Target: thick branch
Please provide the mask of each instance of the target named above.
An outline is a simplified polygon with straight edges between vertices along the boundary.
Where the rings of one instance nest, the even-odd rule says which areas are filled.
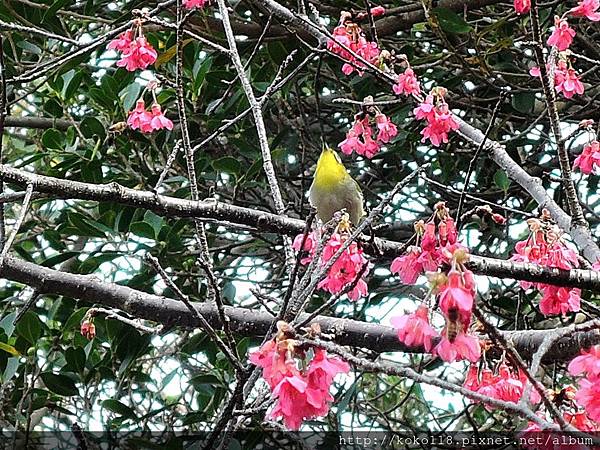
[[[192,315],[184,304],[175,300],[135,290],[125,286],[104,282],[93,276],[72,274],[51,269],[7,256],[1,274],[3,278],[32,286],[40,292],[66,296],[121,310],[139,318],[161,323],[166,326],[201,327],[198,319]],[[422,349],[409,349],[399,342],[393,328],[377,324],[324,316],[318,316],[311,322],[320,324],[322,332],[333,336],[333,340],[339,345],[363,347],[378,352],[389,352],[396,351],[420,353]],[[231,331],[241,336],[264,336],[270,328],[273,318],[270,314],[250,309],[226,306],[225,313],[230,320]],[[559,340],[548,353],[547,360],[568,360],[578,353],[581,348],[600,343],[600,333],[596,331],[587,331],[574,334],[567,339]],[[530,358],[548,333],[555,330],[531,330],[525,331],[502,332],[505,338],[513,344],[523,358]],[[209,303],[195,303],[196,310],[216,329],[222,328],[217,309]]]
[[[17,116],[8,116],[5,120],[5,126],[8,127],[24,128],[43,129],[54,128],[63,131],[72,125],[68,120],[42,117],[26,116],[19,117]]]
[[[115,183],[99,185],[55,178],[31,173],[0,164],[0,180],[23,186],[32,185],[35,192],[48,194],[55,198],[88,200],[114,202],[150,210],[160,215],[172,217],[192,217],[210,221],[217,221],[236,228],[256,230],[294,236],[304,232],[305,221],[248,208],[231,205],[212,200],[195,201],[160,195],[147,191],[142,191],[124,187]],[[536,282],[549,283],[560,286],[577,287],[600,292],[600,271],[575,269],[569,271],[472,255],[469,266],[476,274]],[[376,248],[371,248],[368,243],[370,239],[363,238],[368,252],[378,256],[380,250],[384,257],[392,258],[403,253],[405,247],[403,243],[386,240],[378,240]]]

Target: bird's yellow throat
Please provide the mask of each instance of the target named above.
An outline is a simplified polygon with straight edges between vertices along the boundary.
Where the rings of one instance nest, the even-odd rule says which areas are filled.
[[[314,181],[316,186],[326,189],[335,187],[347,177],[349,176],[344,166],[340,161],[334,150],[330,149],[324,149],[321,154],[318,161]]]

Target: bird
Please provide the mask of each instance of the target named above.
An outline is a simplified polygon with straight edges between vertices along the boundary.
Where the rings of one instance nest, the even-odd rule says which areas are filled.
[[[356,226],[365,214],[363,206],[363,196],[359,185],[349,174],[337,153],[331,148],[324,146],[317,163],[313,181],[309,190],[309,202],[316,209],[318,218],[324,223],[330,222],[336,212],[343,210],[348,214],[351,223]]]

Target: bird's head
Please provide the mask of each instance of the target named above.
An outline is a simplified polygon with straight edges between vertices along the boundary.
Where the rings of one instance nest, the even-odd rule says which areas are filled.
[[[325,146],[323,149],[318,161],[315,176],[316,183],[323,186],[339,183],[347,177],[349,176],[339,156],[332,148]]]

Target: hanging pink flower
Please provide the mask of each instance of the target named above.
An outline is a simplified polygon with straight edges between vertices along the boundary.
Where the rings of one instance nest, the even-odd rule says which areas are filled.
[[[467,327],[470,322],[474,299],[474,292],[466,288],[462,273],[452,269],[448,274],[448,281],[444,286],[440,288],[439,301],[440,308],[446,317],[449,317],[451,311],[458,310],[459,317],[463,325]]]
[[[570,312],[576,312],[580,310],[581,292],[580,288],[569,288],[550,285],[546,285],[540,288],[542,294],[542,298],[540,301],[540,312],[545,315],[564,315]]]
[[[129,47],[122,50],[122,58],[117,63],[117,67],[124,67],[129,71],[134,71],[138,69],[145,69],[156,61],[157,57],[157,52],[148,42],[145,37],[141,36],[132,41],[129,46]]]
[[[344,74],[349,75],[356,71],[359,76],[363,75],[362,69],[366,65],[353,54],[358,55],[361,59],[371,64],[377,64],[381,52],[376,43],[368,41],[361,30],[360,26],[350,20],[351,16],[343,13],[339,24],[333,31],[333,38],[327,42],[327,49],[338,55],[347,62],[341,67]],[[350,53],[346,48],[355,53]]]
[[[476,362],[481,357],[481,351],[478,337],[465,334],[464,332],[459,332],[455,339],[451,342],[447,337],[446,332],[444,332],[440,341],[434,349],[433,353],[438,355],[443,360],[447,362],[453,362],[466,359],[472,362]]]
[[[592,21],[600,21],[600,15],[597,11],[600,7],[600,0],[581,0],[577,6],[569,10],[568,13],[569,13],[576,17],[586,17]]]
[[[569,373],[574,376],[584,374],[591,379],[600,381],[600,345],[596,345],[586,350],[582,350],[582,354],[576,357],[569,363],[568,368]]]
[[[325,350],[318,348],[313,348],[314,354],[307,367],[306,363],[307,349],[296,349],[294,340],[290,339],[287,333],[289,326],[283,322],[278,322],[279,331],[276,337],[263,345],[258,351],[252,352],[249,356],[250,362],[262,368],[262,376],[270,387],[275,403],[272,409],[269,413],[269,417],[276,418],[282,417],[286,427],[293,430],[298,430],[304,420],[327,415],[333,398],[329,392],[332,383],[336,375],[349,372],[349,365],[339,358],[329,356]]]
[[[555,88],[557,92],[561,92],[565,98],[570,99],[576,94],[581,95],[584,93],[584,86],[581,82],[576,72],[572,67],[566,68],[566,62],[565,64],[565,68],[561,71],[560,62],[555,73]]]
[[[396,136],[398,132],[396,125],[384,114],[380,113],[375,116],[376,125],[379,131],[377,136],[377,140],[383,143],[389,143],[392,138]]]
[[[371,13],[372,17],[376,17],[381,16],[385,14],[385,8],[382,6],[377,6],[372,8],[371,9]]]
[[[117,50],[118,51],[123,52],[129,49],[132,41],[132,34],[133,34],[132,30],[127,30],[109,43],[107,47],[109,49]]]
[[[429,309],[421,304],[415,313],[392,317],[391,322],[392,326],[397,329],[398,337],[400,341],[409,347],[419,347],[423,346],[427,352],[430,352],[433,344],[433,340],[440,335],[429,325]]]
[[[398,95],[402,94],[407,96],[420,94],[421,90],[420,88],[420,84],[412,68],[408,67],[403,73],[398,75],[397,79],[396,84],[393,85],[393,91]]]
[[[423,271],[423,265],[418,261],[422,251],[417,247],[411,246],[406,254],[395,258],[392,263],[390,268],[391,272],[399,275],[401,280],[405,284],[415,284],[418,277]]]
[[[596,380],[590,380],[586,378],[579,380],[579,388],[575,396],[577,403],[582,406],[589,417],[596,422],[600,422],[600,383]]]
[[[446,89],[437,88],[435,96],[431,94],[426,97],[425,101],[414,110],[414,114],[418,120],[424,119],[429,123],[421,132],[423,137],[421,142],[428,140],[436,147],[448,142],[448,133],[459,129],[459,125],[454,118],[453,114],[449,110],[448,106],[443,97]]]
[[[514,8],[517,14],[525,14],[529,12],[531,8],[531,0],[514,0]]]
[[[164,129],[173,130],[173,122],[164,115],[159,104],[154,103],[151,108],[152,114],[152,118],[151,123],[153,130],[157,130]]]
[[[524,393],[526,385],[528,381],[526,374],[520,368],[516,371],[511,369],[503,360],[497,368],[497,374],[488,368],[484,368],[480,373],[477,365],[471,364],[463,385],[466,388],[492,398],[503,401],[509,402],[518,403]],[[532,389],[530,397],[531,402],[535,404],[540,402],[541,398],[537,390]],[[486,404],[486,409],[493,410],[494,406]]]
[[[348,373],[350,368],[346,362],[337,357],[330,357],[324,349],[315,349],[315,354],[309,364],[307,372],[308,382],[311,389],[319,389],[327,392],[335,377],[339,374]]]
[[[555,25],[554,30],[548,40],[548,45],[556,47],[558,51],[564,51],[569,48],[572,43],[574,37],[576,33],[569,25],[566,18],[560,18],[559,16],[555,16]]]
[[[183,0],[183,6],[188,9],[199,8],[201,8],[208,4],[208,0]]]
[[[323,280],[319,281],[318,288],[323,289],[333,294],[340,293],[344,288],[355,280],[365,264],[368,264],[363,251],[354,241],[340,256],[335,262]],[[343,244],[347,237],[338,233],[334,233],[326,245],[322,257],[323,264],[329,261]],[[353,289],[347,294],[351,300],[355,300],[367,294],[367,286],[365,281],[361,278]]]
[[[595,140],[585,146],[584,147],[582,153],[578,155],[573,164],[573,168],[579,168],[583,174],[598,173],[600,170],[600,143],[596,140]]]
[[[360,248],[356,242],[353,242],[341,255],[335,262],[326,275],[318,284],[318,288],[323,289],[332,294],[337,294],[341,292],[350,284],[354,281],[362,269],[364,264],[368,264],[368,261],[364,255],[364,251]],[[331,259],[347,238],[347,233],[334,233],[326,244],[321,257],[321,264],[324,264]],[[308,256],[301,259],[301,264],[308,264],[314,257],[314,253],[318,243],[318,237],[312,232],[307,236],[303,250],[309,252]],[[363,277],[369,270],[365,270],[362,277],[358,280],[355,286],[347,295],[350,300],[356,300],[364,296],[368,295],[368,287]],[[299,251],[303,239],[303,235],[299,235],[294,239],[293,246],[295,250]]]
[[[134,110],[130,111],[127,121],[127,125],[134,130],[138,129],[145,133],[150,133],[153,129],[151,122],[153,117],[151,113],[146,110],[144,101],[145,100],[141,99],[136,102],[136,106]]]

